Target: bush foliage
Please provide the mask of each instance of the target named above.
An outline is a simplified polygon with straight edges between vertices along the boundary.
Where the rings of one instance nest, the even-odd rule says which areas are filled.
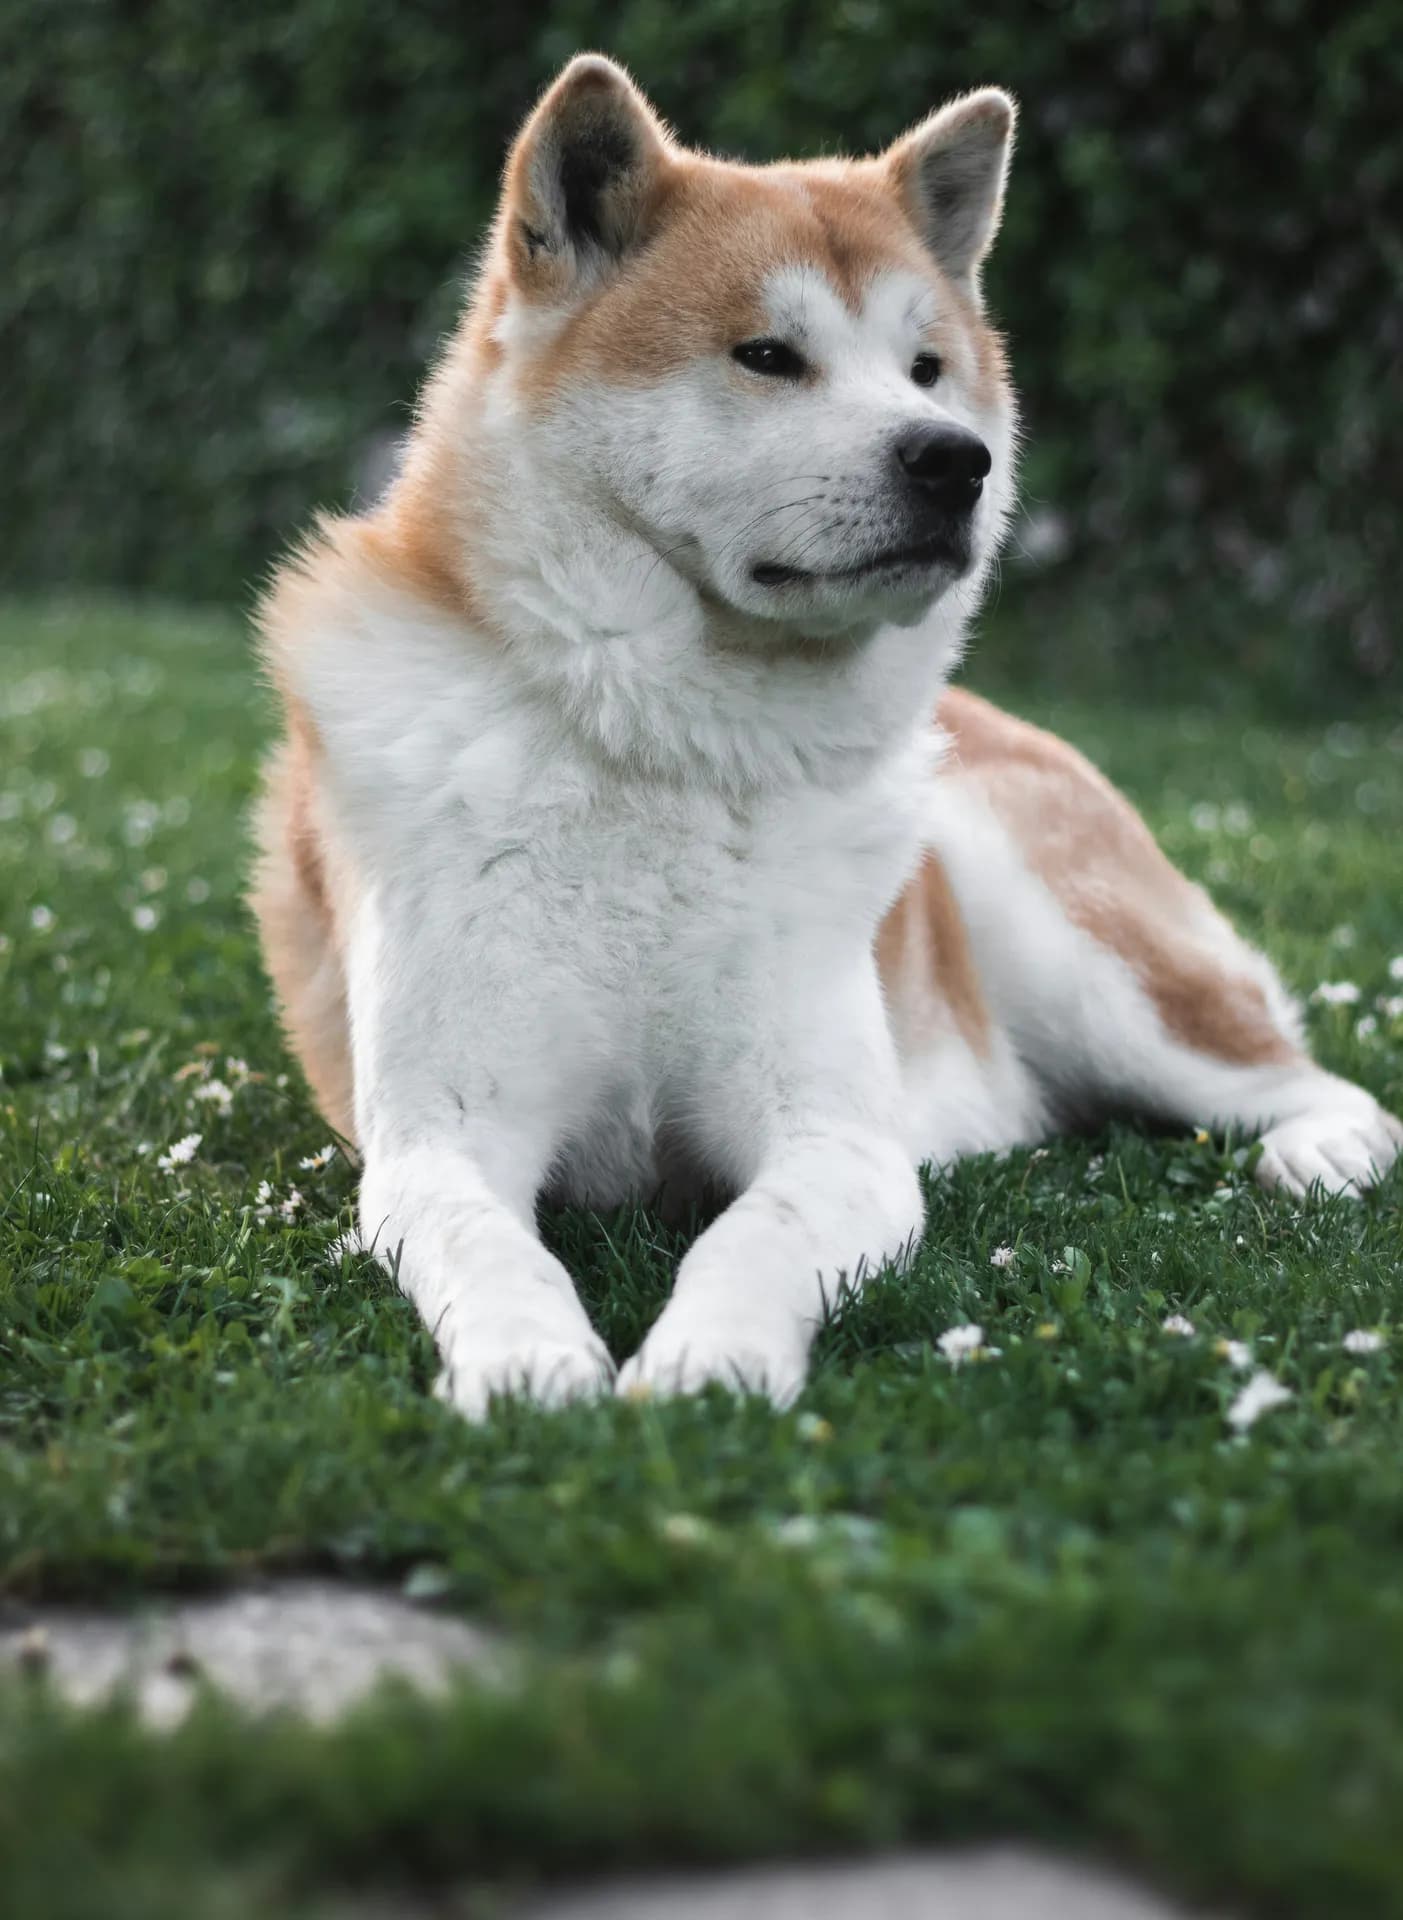
[[[1,282],[0,505],[14,574],[25,581],[106,580],[211,598],[243,590],[313,503],[351,498],[368,449],[398,430],[490,210],[506,140],[541,84],[578,47],[601,46],[628,62],[686,139],[754,157],[879,146],[952,90],[996,80],[1022,97],[1022,136],[1008,218],[988,283],[1026,397],[1031,549],[1061,547],[1109,568],[1129,629],[1170,634],[1195,582],[1232,580],[1262,609],[1261,631],[1294,629],[1331,664],[1381,672],[1392,657],[1391,611],[1403,580],[1395,525],[1403,414],[1403,137],[1403,4],[1315,0],[1010,0],[992,9],[946,0],[617,0],[470,8],[420,0],[244,0],[234,9],[181,0],[8,0],[0,30],[0,128],[8,249]]]

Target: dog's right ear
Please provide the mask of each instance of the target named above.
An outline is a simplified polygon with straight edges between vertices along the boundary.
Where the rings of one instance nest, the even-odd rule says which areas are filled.
[[[978,268],[998,229],[1016,119],[1016,105],[1009,95],[998,88],[983,88],[953,101],[929,117],[888,151],[886,163],[910,218],[932,254],[953,278],[977,285]]]
[[[513,275],[522,290],[550,302],[569,299],[589,286],[645,237],[669,145],[664,127],[623,69],[601,55],[577,55],[549,88],[517,138],[506,165],[502,214],[505,241]]]

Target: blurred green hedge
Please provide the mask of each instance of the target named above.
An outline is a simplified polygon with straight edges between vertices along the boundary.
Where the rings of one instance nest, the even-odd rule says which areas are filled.
[[[1325,0],[1012,0],[976,7],[963,0],[630,0],[463,6],[424,0],[6,0],[0,11],[0,178],[6,245],[0,284],[0,523],[13,582],[116,582],[207,598],[244,592],[313,503],[349,499],[370,450],[402,426],[425,360],[454,311],[462,269],[490,211],[505,143],[539,86],[578,47],[600,46],[625,60],[686,139],[753,156],[877,147],[954,89],[997,80],[1022,97],[1022,138],[1005,232],[990,273],[991,304],[1011,335],[1029,431],[1026,560],[1102,567],[1128,630],[1191,647],[1208,581],[1262,614],[1236,630],[1293,635],[1345,677],[1389,666],[1403,575],[1398,522],[1403,450],[1403,0],[1351,6]]]

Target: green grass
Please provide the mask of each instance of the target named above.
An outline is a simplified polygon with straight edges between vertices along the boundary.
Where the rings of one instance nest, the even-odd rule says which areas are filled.
[[[344,1882],[458,1885],[481,1912],[491,1890],[572,1869],[1015,1832],[1129,1861],[1166,1885],[1274,1914],[1376,1916],[1403,1909],[1403,1179],[1368,1203],[1295,1207],[1258,1194],[1231,1143],[1109,1135],[964,1167],[931,1185],[931,1235],[912,1275],[876,1285],[823,1336],[811,1389],[788,1415],[720,1394],[673,1406],[602,1405],[549,1416],[515,1406],[474,1430],[425,1397],[433,1353],[412,1312],[366,1258],[328,1251],[351,1218],[347,1163],[302,1171],[326,1136],[282,1050],[239,897],[243,813],[267,716],[235,626],[193,613],[16,607],[0,622],[0,1596],[118,1598],[302,1565],[401,1580],[507,1630],[524,1652],[517,1683],[435,1707],[387,1694],[333,1733],[246,1724],[213,1702],[172,1738],[142,1735],[121,1710],[80,1717],[16,1681],[0,1688],[0,1909],[18,1915],[310,1914]],[[1167,847],[1268,945],[1297,989],[1349,977],[1362,1001],[1310,1012],[1322,1056],[1403,1108],[1403,1018],[1373,1008],[1403,947],[1403,731],[1386,721],[1273,730],[1236,711],[1023,703],[1089,749],[1144,807]],[[629,1353],[662,1303],[679,1243],[644,1215],[564,1219],[551,1227],[614,1351]],[[1214,1345],[1241,1339],[1295,1394],[1242,1438],[1223,1419],[1240,1379]],[[941,1330],[977,1320],[1000,1355],[954,1370],[932,1350]],[[195,1161],[163,1172],[158,1156],[187,1133],[203,1134]],[[1378,1354],[1346,1353],[1346,1330],[1382,1330]],[[1193,1340],[1159,1330],[1170,1311],[1197,1323]]]

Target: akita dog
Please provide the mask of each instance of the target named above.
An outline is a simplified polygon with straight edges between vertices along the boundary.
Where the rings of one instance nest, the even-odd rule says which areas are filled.
[[[1403,1130],[1367,1093],[1311,1064],[1292,1005],[1271,967],[1166,860],[1133,810],[1073,749],[964,692],[942,694],[1014,498],[1015,408],[1000,342],[983,315],[978,274],[1000,216],[1015,107],[996,89],[956,99],[878,157],[747,167],[683,149],[616,65],[584,55],[552,84],[516,139],[491,240],[462,322],[427,387],[398,480],[374,512],[324,523],[277,578],[260,623],[287,730],[266,771],[254,907],[291,1042],[325,1116],[361,1154],[360,1221],[437,1338],[445,1396],[473,1416],[504,1390],[557,1401],[612,1385],[613,1365],[535,1222],[541,1196],[604,1207],[664,1190],[720,1188],[733,1198],[682,1259],[672,1297],[618,1385],[670,1394],[720,1382],[792,1398],[827,1302],[910,1250],[925,1226],[918,1165],[1029,1142],[1113,1111],[1262,1132],[1259,1177],[1271,1187],[1358,1192],[1395,1160]]]

